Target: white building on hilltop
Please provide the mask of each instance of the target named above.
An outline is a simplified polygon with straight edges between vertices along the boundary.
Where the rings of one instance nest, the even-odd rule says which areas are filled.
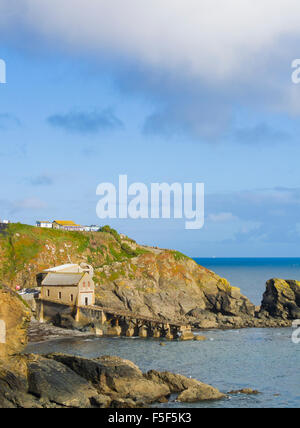
[[[36,227],[47,228],[52,228],[52,222],[46,221],[37,221],[36,223]]]

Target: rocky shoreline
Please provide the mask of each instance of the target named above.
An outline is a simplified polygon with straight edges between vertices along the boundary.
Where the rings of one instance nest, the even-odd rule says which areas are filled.
[[[133,362],[112,356],[91,359],[62,354],[36,355],[30,354],[26,355],[22,354],[29,340],[35,342],[70,337],[87,337],[91,333],[60,329],[53,326],[32,321],[32,312],[17,295],[7,287],[0,286],[0,319],[4,322],[6,329],[6,340],[0,344],[0,408],[113,408],[128,408],[152,406],[174,400],[185,403],[225,399],[228,395],[211,386],[194,379],[190,379],[178,374],[152,370],[144,374]],[[273,279],[267,282],[261,307],[256,308],[235,289],[218,289],[217,293],[205,294],[213,309],[196,308],[189,316],[190,322],[197,329],[257,327],[289,327],[295,317],[300,318],[300,283],[296,281]],[[258,391],[243,389],[238,391],[232,391],[228,394],[257,394]]]
[[[81,338],[84,337],[86,338],[91,336],[91,332],[82,332],[77,330],[71,329],[73,330],[57,327],[51,324],[41,323],[36,320],[32,318],[28,326],[27,335],[28,333],[28,343],[38,343],[47,341],[51,341],[61,339],[77,337]]]
[[[2,366],[0,372],[0,408],[126,408],[146,407],[156,403],[166,403],[171,399],[186,403],[217,400],[227,397],[214,387],[184,376],[167,372],[160,372],[152,370],[143,374],[140,369],[130,361],[117,357],[105,356],[100,358],[90,359],[62,354],[51,354],[44,356],[30,354],[22,357],[27,367],[27,373],[25,377],[15,373]]]

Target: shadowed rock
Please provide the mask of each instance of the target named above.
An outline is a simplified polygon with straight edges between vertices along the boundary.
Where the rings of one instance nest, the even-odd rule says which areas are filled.
[[[67,407],[79,407],[83,408],[90,407],[90,398],[97,395],[97,392],[93,386],[83,378],[79,376],[73,371],[64,365],[54,360],[35,355],[29,356],[28,365],[28,392],[36,397]]]
[[[153,382],[145,378],[139,368],[130,361],[122,359],[118,357],[112,357],[106,356],[95,359],[90,359],[61,354],[51,354],[47,357],[65,365],[76,373],[92,383],[100,393],[108,395],[113,398],[117,397],[127,399],[132,399],[138,402],[144,402],[149,403],[156,402],[170,394],[169,386]]]
[[[300,319],[300,282],[292,280],[272,279],[266,283],[266,292],[264,293],[260,313],[263,315],[267,315],[285,320],[291,320]]]

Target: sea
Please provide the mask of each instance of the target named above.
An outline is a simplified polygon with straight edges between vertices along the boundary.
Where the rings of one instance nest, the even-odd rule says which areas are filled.
[[[188,342],[167,341],[165,346],[159,345],[163,340],[132,338],[71,338],[27,345],[27,352],[40,353],[61,352],[93,358],[103,355],[113,355],[128,359],[135,363],[144,371],[155,369],[161,371],[165,370],[191,377],[219,388],[223,393],[244,388],[251,388],[259,391],[260,395],[229,394],[227,398],[220,401],[188,404],[176,402],[176,397],[171,397],[170,403],[156,406],[174,408],[187,407],[216,408],[300,408],[300,344],[292,340],[293,328],[270,329],[210,330],[200,332],[208,338],[205,342],[192,341]],[[300,280],[300,258],[195,258],[196,262],[230,281],[232,285],[237,287],[256,305],[260,304],[267,280],[275,277],[279,278]]]

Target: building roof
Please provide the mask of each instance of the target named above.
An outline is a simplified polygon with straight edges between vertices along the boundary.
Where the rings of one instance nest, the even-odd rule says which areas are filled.
[[[75,273],[82,272],[82,270],[78,264],[65,264],[59,266],[47,269],[46,269],[42,272],[61,272],[63,271],[67,273]]]
[[[50,221],[38,221],[35,223],[45,223],[52,224]]]
[[[72,221],[64,221],[56,220],[52,223],[55,223],[61,226],[65,226],[80,227],[79,225]]]
[[[85,274],[86,273],[56,273],[52,272],[47,274],[47,275],[42,282],[42,286],[77,286]]]

